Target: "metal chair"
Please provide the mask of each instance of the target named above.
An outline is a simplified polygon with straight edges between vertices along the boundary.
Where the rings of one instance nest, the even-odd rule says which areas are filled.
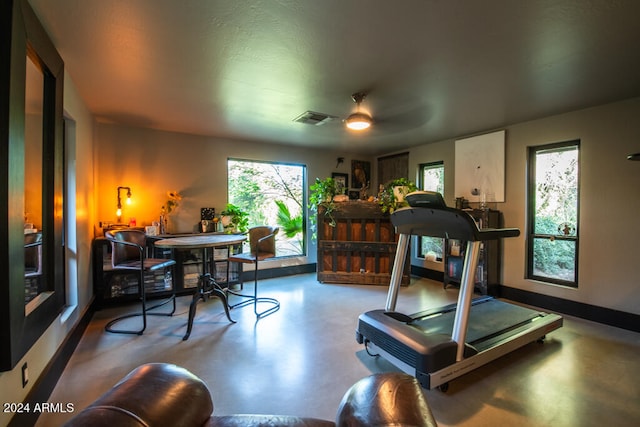
[[[145,288],[145,273],[152,273],[177,264],[173,259],[152,258],[146,257],[146,236],[142,231],[127,229],[105,232],[105,236],[112,244],[112,266],[114,271],[139,272],[138,282],[141,305],[141,312],[129,314],[111,320],[105,327],[105,331],[113,333],[134,334],[142,335],[147,325],[147,315],[157,315],[172,316],[176,310],[175,291],[175,285],[172,284],[170,296],[156,305],[147,308],[147,292]],[[142,316],[142,328],[138,330],[114,329],[113,325],[120,321],[137,316]],[[148,312],[171,302],[173,306],[171,312]]]
[[[42,275],[42,232],[24,234],[25,242],[24,246],[25,250],[25,277],[28,278],[40,276]]]
[[[43,291],[42,286],[42,276],[43,272],[42,267],[42,232],[24,234],[25,242],[24,246],[25,250],[25,272],[24,276],[25,280],[25,303],[27,303],[34,299],[39,293]]]
[[[280,303],[277,299],[268,297],[258,297],[258,283],[257,278],[259,262],[276,256],[276,242],[275,237],[279,230],[277,227],[265,226],[252,227],[249,231],[249,236],[250,252],[232,255],[228,259],[229,262],[235,262],[239,264],[239,277],[242,278],[242,264],[253,264],[255,268],[254,271],[254,290],[253,295],[244,295],[227,289],[227,293],[245,298],[245,300],[235,304],[230,304],[230,308],[242,307],[246,305],[253,304],[254,308],[254,312],[258,318],[265,317],[280,309]],[[263,311],[258,312],[258,304],[265,303],[271,306]],[[243,286],[241,278],[241,286]]]

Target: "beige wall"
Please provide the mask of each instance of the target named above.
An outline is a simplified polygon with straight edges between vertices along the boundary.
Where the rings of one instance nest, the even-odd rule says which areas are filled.
[[[307,165],[308,182],[329,176],[332,172],[349,173],[352,158],[363,159],[348,152],[309,149],[255,142],[238,141],[106,124],[99,124],[97,128],[97,165],[98,221],[116,221],[117,186],[131,186],[133,205],[123,207],[123,222],[135,216],[137,225],[148,225],[158,218],[162,205],[167,201],[166,192],[170,190],[178,190],[183,197],[179,208],[169,216],[171,232],[194,232],[200,219],[200,207],[213,207],[220,213],[227,203],[227,158],[284,162]],[[316,247],[314,242],[309,242],[308,257],[284,261],[288,263],[313,263],[316,259]],[[345,157],[344,162],[336,169],[337,157]],[[271,263],[269,267],[278,266]]]
[[[640,284],[636,270],[640,257],[636,247],[640,232],[640,222],[637,218],[640,211],[640,163],[626,160],[628,154],[640,151],[640,97],[630,100],[505,127],[506,131],[506,202],[496,204],[496,208],[504,212],[505,227],[517,227],[523,232],[520,237],[504,240],[503,283],[508,286],[537,293],[640,315]],[[577,139],[581,141],[579,252],[579,285],[577,289],[551,285],[525,279],[526,229],[526,173],[527,147]],[[453,139],[411,148],[410,167],[416,171],[420,163],[445,160],[445,199],[450,206],[454,203],[455,149]],[[413,263],[421,266],[421,261],[414,258]]]
[[[640,164],[626,160],[627,154],[639,151],[640,124],[636,119],[640,114],[640,98],[506,127],[506,202],[495,207],[504,212],[505,226],[520,228],[524,232],[520,237],[504,241],[503,283],[508,286],[583,303],[640,314],[640,298],[633,268],[639,257],[634,252],[634,236],[640,235],[640,222],[635,220],[636,212],[640,211],[638,190],[634,183],[640,182]],[[219,210],[226,204],[226,158],[231,157],[307,164],[309,180],[330,175],[333,171],[348,173],[351,159],[363,157],[357,154],[287,147],[261,143],[237,141],[101,124],[97,133],[98,220],[115,221],[116,186],[121,185],[131,186],[136,204],[125,210],[124,218],[136,217],[138,224],[148,224],[157,216],[168,189],[180,190],[184,197],[183,204],[173,217],[174,231],[190,231],[199,220],[199,208],[212,206]],[[579,268],[579,285],[577,289],[545,284],[525,279],[525,254],[526,166],[527,146],[581,139],[581,210]],[[410,167],[415,174],[419,163],[443,160],[445,164],[445,199],[451,206],[454,201],[455,151],[453,139],[410,148]],[[316,247],[312,244],[309,249],[309,257],[288,261],[292,263],[316,262]],[[335,170],[337,156],[345,157],[345,162]],[[375,159],[372,159],[372,173],[375,177]],[[422,265],[422,261],[414,258],[414,264]]]
[[[640,315],[640,286],[636,269],[640,258],[636,243],[640,235],[640,222],[637,217],[640,210],[640,163],[626,160],[627,155],[640,150],[640,98],[630,100],[507,127],[506,203],[503,208],[506,224],[525,230],[526,147],[577,139],[581,140],[580,163],[579,285],[577,289],[548,285],[525,279],[525,235],[505,242],[504,269],[504,281],[507,285],[534,292]]]

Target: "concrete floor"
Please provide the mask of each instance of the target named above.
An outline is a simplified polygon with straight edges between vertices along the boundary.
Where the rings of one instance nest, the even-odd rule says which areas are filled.
[[[188,341],[182,341],[186,326],[189,297],[178,298],[178,312],[172,317],[152,317],[143,336],[109,334],[102,331],[106,321],[132,307],[111,308],[97,312],[48,402],[73,403],[77,411],[94,400],[135,367],[146,362],[168,362],[183,366],[202,378],[211,389],[216,414],[249,413],[278,413],[332,419],[344,393],[357,380],[372,373],[398,369],[383,359],[370,357],[354,339],[358,315],[364,311],[384,307],[387,288],[380,286],[352,286],[317,283],[315,273],[261,281],[261,293],[280,299],[281,310],[256,322],[251,306],[232,310],[236,325],[227,321],[219,301],[215,299],[199,304],[194,329]],[[440,426],[640,426],[640,334],[566,316],[564,326],[548,335],[544,344],[532,343],[489,364],[451,382],[447,394],[434,389],[425,393]],[[457,289],[443,289],[440,283],[414,278],[410,286],[401,288],[397,311],[412,313],[456,301]],[[74,414],[42,414],[36,426],[58,426]]]

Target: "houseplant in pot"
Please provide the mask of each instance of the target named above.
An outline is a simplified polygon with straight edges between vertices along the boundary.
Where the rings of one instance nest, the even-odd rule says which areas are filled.
[[[231,233],[238,232],[243,233],[248,230],[248,214],[240,208],[234,204],[228,203],[225,208],[221,213],[221,221],[223,226],[226,233]]]
[[[378,196],[378,202],[383,213],[391,213],[400,207],[407,206],[407,204],[404,198],[407,194],[417,190],[415,183],[405,178],[397,178],[385,184],[383,189]]]
[[[335,221],[331,213],[335,210],[335,204],[333,198],[338,192],[335,181],[333,178],[328,177],[322,180],[316,177],[315,183],[310,186],[309,207],[312,213],[310,219],[313,231],[313,237],[316,238],[317,218],[317,213],[323,213],[329,219],[329,223],[331,226],[335,226]]]

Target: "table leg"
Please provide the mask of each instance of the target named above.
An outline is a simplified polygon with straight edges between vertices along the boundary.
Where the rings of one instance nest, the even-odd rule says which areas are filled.
[[[183,340],[187,340],[189,337],[191,332],[196,311],[196,307],[197,303],[201,297],[204,301],[204,296],[201,291],[201,287],[199,284],[199,289],[193,296],[189,309],[188,324],[186,333],[183,338]]]
[[[212,294],[220,299],[228,319],[232,323],[237,323],[231,318],[230,314],[228,302],[224,291],[220,288],[212,277],[210,273],[205,273],[200,278],[198,286],[198,290],[194,295],[189,309],[189,313],[187,331],[182,340],[187,340],[189,337],[193,327],[197,304],[200,299],[204,300]]]

